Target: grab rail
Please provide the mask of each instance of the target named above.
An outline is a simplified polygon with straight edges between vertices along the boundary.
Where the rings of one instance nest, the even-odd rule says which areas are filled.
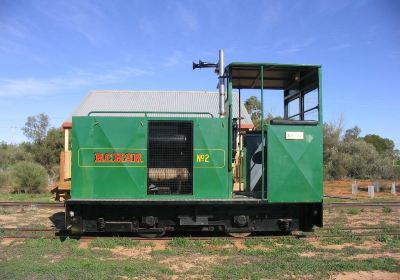
[[[208,112],[175,112],[155,111],[109,111],[90,111],[87,116],[91,116],[93,114],[144,114],[146,118],[148,115],[149,114],[174,114],[193,115],[210,115],[212,119],[214,116],[212,113]]]

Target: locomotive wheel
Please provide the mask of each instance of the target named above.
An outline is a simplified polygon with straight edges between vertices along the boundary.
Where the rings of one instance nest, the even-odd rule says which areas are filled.
[[[234,232],[225,232],[230,236],[236,238],[243,238],[247,237],[251,235],[251,232],[234,233],[232,233]]]

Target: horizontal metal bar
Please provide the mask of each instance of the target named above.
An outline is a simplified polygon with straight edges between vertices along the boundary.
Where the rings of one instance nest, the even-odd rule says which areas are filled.
[[[318,105],[314,107],[306,110],[302,112],[300,112],[294,115],[289,116],[288,119],[292,118],[293,117],[298,116],[304,113],[307,113],[308,112],[319,108],[319,105]]]
[[[307,113],[308,112],[319,108],[319,105],[318,105],[314,107],[306,110],[302,113]]]
[[[301,111],[300,113],[293,115],[289,116],[288,119],[289,119],[296,116],[300,116],[301,115]]]
[[[214,115],[212,113],[208,112],[174,112],[156,111],[90,111],[87,116],[91,116],[93,114],[144,114],[146,118],[148,114],[173,114],[192,115],[199,115],[197,114],[204,115],[210,115],[213,119],[214,117]]]

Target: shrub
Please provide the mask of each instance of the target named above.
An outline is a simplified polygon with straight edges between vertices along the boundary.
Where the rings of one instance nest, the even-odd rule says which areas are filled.
[[[40,165],[36,163],[30,162],[20,162],[14,165],[15,187],[15,191],[19,192],[32,193],[39,193],[45,191],[48,183],[48,177],[46,169]]]
[[[1,171],[0,169],[0,188],[3,187],[9,187],[12,183],[12,177],[9,171]]]

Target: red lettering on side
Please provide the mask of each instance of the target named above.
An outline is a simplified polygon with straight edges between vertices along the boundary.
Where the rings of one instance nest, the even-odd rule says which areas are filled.
[[[110,153],[106,153],[104,156],[104,161],[107,162],[113,162],[113,155]]]
[[[142,162],[141,155],[140,153],[136,153],[138,154],[133,154],[134,157],[133,162],[141,163]]]
[[[103,154],[101,153],[95,153],[95,162],[103,162],[104,161],[103,156]]]
[[[131,153],[126,153],[125,156],[125,162],[133,162],[133,157]]]
[[[114,162],[122,162],[123,160],[123,154],[121,153],[115,153],[114,156]]]

